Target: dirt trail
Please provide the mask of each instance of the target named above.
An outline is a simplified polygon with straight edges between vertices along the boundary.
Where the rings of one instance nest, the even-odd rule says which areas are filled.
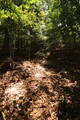
[[[9,71],[8,71],[2,75],[0,75],[0,105],[1,113],[3,112],[5,116],[6,120],[58,120],[59,104],[59,100],[61,99],[62,95],[61,86],[69,86],[70,85],[75,86],[76,83],[72,83],[72,85],[68,79],[63,79],[62,80],[61,75],[57,74],[52,71],[45,68],[38,63],[33,63],[28,61],[24,61],[17,66],[15,70]],[[65,84],[66,82],[66,85]]]

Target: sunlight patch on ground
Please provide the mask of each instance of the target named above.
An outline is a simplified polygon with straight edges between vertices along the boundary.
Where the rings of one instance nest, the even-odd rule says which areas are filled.
[[[45,75],[45,68],[40,65],[41,64],[36,64],[35,68],[34,69],[34,77],[38,79],[44,77]]]
[[[52,74],[52,72],[51,71],[47,71],[44,67],[39,64],[36,64],[34,68],[34,77],[38,79],[41,78],[48,76],[51,76]]]
[[[37,64],[33,63],[32,63],[28,61],[22,63],[24,67],[24,69],[27,69],[29,71],[27,72],[32,71],[33,75],[32,73],[32,77],[35,77],[35,79],[41,79],[47,75],[48,75],[48,76],[52,74],[51,71],[47,71],[43,66],[42,67],[40,63],[35,63]]]
[[[37,78],[41,78],[42,76],[42,74],[40,73],[35,73],[34,77]]]
[[[8,100],[10,101],[17,100],[21,97],[24,97],[26,92],[25,87],[23,83],[24,82],[20,82],[18,83],[9,85],[7,89],[6,87],[5,94],[5,100],[9,99]]]
[[[41,71],[45,71],[45,68],[40,65],[41,64],[36,64],[36,69]]]

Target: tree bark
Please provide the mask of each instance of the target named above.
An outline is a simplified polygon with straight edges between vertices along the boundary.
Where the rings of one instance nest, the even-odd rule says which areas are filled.
[[[5,34],[5,36],[3,44],[3,50],[5,53],[9,53],[10,52],[9,48],[10,50],[10,46],[9,43],[10,45],[9,41],[10,43],[9,38],[9,32],[8,28],[5,28],[4,32]]]

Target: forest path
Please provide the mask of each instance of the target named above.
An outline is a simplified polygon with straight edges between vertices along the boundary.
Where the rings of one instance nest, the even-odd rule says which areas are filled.
[[[74,85],[74,83],[71,84],[69,80],[68,82],[68,79],[62,79],[60,75],[52,71],[47,69],[41,65],[42,64],[26,61],[22,61],[24,62],[19,63],[15,70],[9,71],[8,71],[2,75],[0,75],[0,108],[3,113],[4,113],[6,120],[58,120],[58,112],[59,100],[61,96],[61,86],[65,86],[65,82],[68,86]]]

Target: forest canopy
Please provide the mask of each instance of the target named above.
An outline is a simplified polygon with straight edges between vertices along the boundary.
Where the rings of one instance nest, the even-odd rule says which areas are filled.
[[[22,51],[26,50],[28,53],[30,48],[30,54],[34,54],[39,51],[45,51],[43,50],[52,51],[54,47],[55,46],[61,44],[68,45],[66,44],[74,46],[76,45],[79,46],[80,36],[80,12],[80,4],[79,0],[74,0],[76,1],[70,0],[46,0],[4,0],[0,0],[0,48],[1,50],[6,49],[4,50],[8,52],[6,53],[12,53],[16,51]]]

